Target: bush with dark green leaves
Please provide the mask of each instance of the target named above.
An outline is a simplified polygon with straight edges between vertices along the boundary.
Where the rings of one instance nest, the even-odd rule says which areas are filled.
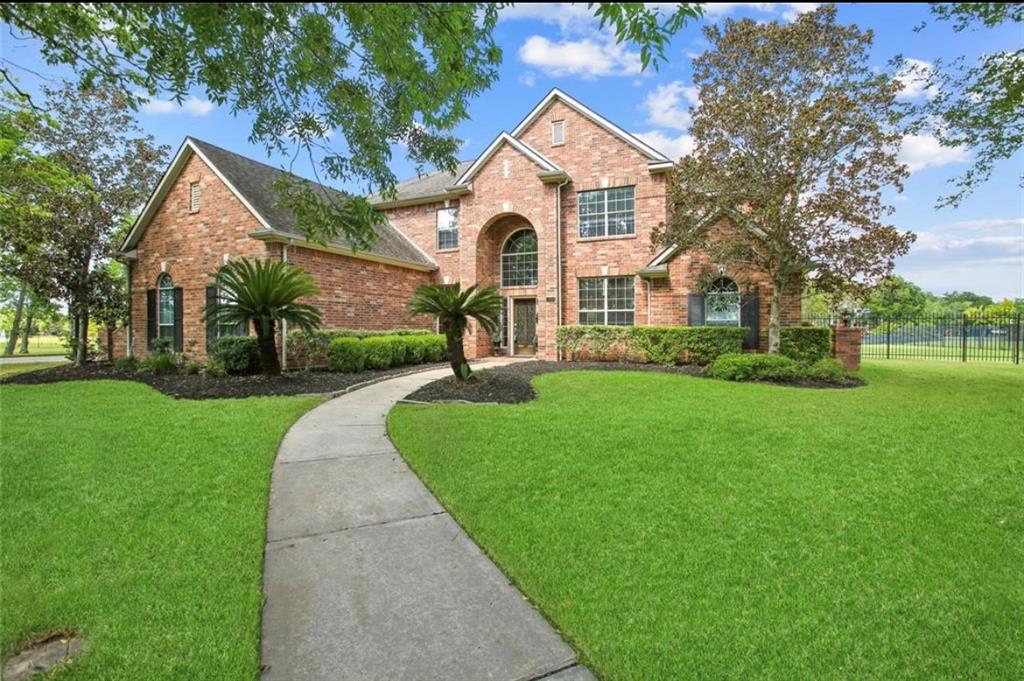
[[[366,349],[361,339],[350,337],[342,337],[331,340],[328,352],[329,356],[329,365],[331,370],[351,373],[361,371],[366,367]]]
[[[801,367],[795,360],[780,354],[735,353],[721,355],[712,363],[711,374],[714,378],[733,381],[788,381],[795,380],[801,377]]]
[[[804,365],[810,365],[820,360],[831,356],[832,344],[831,331],[830,327],[788,326],[780,328],[780,353]]]
[[[176,373],[178,369],[178,358],[174,353],[167,351],[161,351],[152,353],[141,361],[142,368],[154,374],[167,374]]]
[[[365,368],[373,370],[382,370],[391,367],[394,361],[394,348],[390,338],[384,337],[369,337],[359,341],[363,346],[365,350]]]
[[[403,329],[380,330],[342,329],[318,329],[311,331],[293,331],[287,335],[290,362],[294,361],[304,368],[330,366],[330,345],[336,338],[351,338],[360,339],[372,337],[399,336],[405,338],[427,337],[436,335],[433,331],[422,329]]]
[[[832,382],[841,382],[847,377],[847,373],[844,368],[842,363],[839,359],[831,358],[825,358],[817,361],[803,369],[803,378],[810,380]]]
[[[115,364],[121,369],[128,371],[136,371],[140,366],[140,362],[135,356],[127,356],[115,360]]]
[[[746,329],[741,327],[707,326],[678,326],[674,327],[632,326],[571,325],[559,327],[556,331],[556,345],[569,356],[581,356],[602,360],[618,360],[655,363],[665,365],[687,363],[710,364],[718,355],[741,352]]]
[[[219,362],[228,375],[246,375],[259,373],[261,368],[257,337],[253,336],[226,336],[216,340],[212,346],[210,357]]]

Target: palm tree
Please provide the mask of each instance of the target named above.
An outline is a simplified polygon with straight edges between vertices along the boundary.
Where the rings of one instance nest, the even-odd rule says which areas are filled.
[[[459,283],[451,285],[419,285],[408,307],[410,313],[436,316],[446,337],[449,360],[454,374],[458,380],[466,380],[471,374],[463,346],[463,337],[470,318],[475,319],[483,329],[492,334],[498,330],[502,301],[495,287],[480,289],[474,285],[463,291]]]
[[[250,320],[256,331],[262,372],[268,376],[282,373],[276,348],[275,331],[277,322],[284,321],[304,331],[311,331],[321,324],[321,315],[313,305],[297,302],[298,298],[318,295],[319,291],[312,277],[301,268],[282,261],[249,260],[244,258],[225,264],[215,276],[224,298],[217,305],[204,307],[204,320],[226,324],[241,323],[248,327]]]

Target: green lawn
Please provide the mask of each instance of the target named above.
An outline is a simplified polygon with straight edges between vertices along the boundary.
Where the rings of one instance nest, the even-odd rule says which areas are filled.
[[[521,405],[401,405],[391,412],[389,427],[400,450],[448,509],[580,652],[581,659],[602,679],[727,678],[1024,678],[1024,367],[877,361],[861,371],[870,385],[854,390],[816,390],[720,382],[668,374],[585,372],[544,374],[533,381],[540,399]]]
[[[0,612],[0,644],[6,657],[26,636],[64,626],[85,634],[88,650],[61,678],[118,680],[157,679],[257,679],[262,570],[269,474],[279,441],[292,422],[317,401],[309,398],[260,398],[244,400],[176,401],[138,383],[93,381],[35,386],[0,386],[0,468],[3,492],[0,513]]]
[[[0,377],[48,368],[57,366],[61,363],[39,361],[41,362],[5,364],[0,364]]]
[[[67,353],[67,349],[63,345],[60,338],[56,336],[41,336],[33,336],[29,339],[28,352],[29,355],[55,355],[62,356]],[[14,357],[25,356],[20,354],[21,342],[19,341],[13,355]]]

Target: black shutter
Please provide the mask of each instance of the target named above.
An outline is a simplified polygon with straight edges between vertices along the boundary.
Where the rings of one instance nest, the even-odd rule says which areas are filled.
[[[207,286],[205,290],[205,308],[204,313],[206,316],[206,343],[207,353],[210,353],[214,342],[217,338],[217,333],[218,323],[216,317],[212,316],[217,304],[217,286]]]
[[[181,286],[173,289],[174,313],[174,350],[177,352],[183,352],[183,294]]]
[[[703,294],[695,293],[688,294],[688,326],[703,326],[705,322],[704,298]]]
[[[760,329],[759,322],[759,296],[756,294],[745,294],[741,296],[740,321],[740,326],[746,327],[747,332],[744,338],[743,349],[757,349],[758,345]]]
[[[153,341],[157,336],[157,291],[154,289],[147,289],[147,349],[152,350]]]

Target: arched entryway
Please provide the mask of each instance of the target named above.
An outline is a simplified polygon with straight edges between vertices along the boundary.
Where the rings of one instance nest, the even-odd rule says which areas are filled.
[[[477,282],[482,285],[492,285],[497,287],[503,298],[503,306],[500,331],[487,339],[492,353],[504,355],[531,356],[537,353],[538,293],[541,274],[539,265],[540,250],[537,232],[529,220],[518,214],[510,213],[493,217],[480,233],[477,246]]]

